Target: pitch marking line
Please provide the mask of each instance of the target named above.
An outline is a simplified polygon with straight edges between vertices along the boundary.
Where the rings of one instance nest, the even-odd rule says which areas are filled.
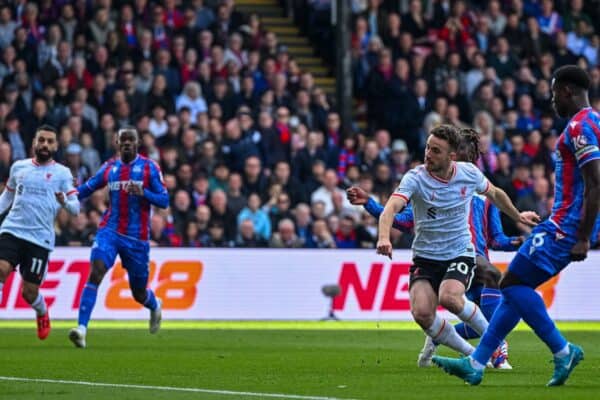
[[[61,384],[100,387],[133,389],[154,390],[162,391],[185,392],[213,394],[239,396],[276,398],[306,400],[356,400],[354,399],[316,396],[311,396],[287,394],[269,393],[250,392],[223,390],[217,390],[197,388],[176,387],[127,384],[119,384],[83,381],[76,381],[55,379],[29,378],[6,376],[0,376],[0,381],[10,381],[23,382],[40,383]]]

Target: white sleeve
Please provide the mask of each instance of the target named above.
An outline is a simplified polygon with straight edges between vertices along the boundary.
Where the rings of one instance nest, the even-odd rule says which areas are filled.
[[[490,184],[489,180],[487,178],[475,164],[464,162],[466,163],[462,163],[461,167],[464,168],[466,174],[472,179],[475,186],[475,191],[480,194],[485,194],[489,190]]]
[[[486,176],[477,168],[474,169],[477,171],[476,178],[476,191],[480,194],[484,194],[488,191],[490,187],[490,183]]]
[[[6,183],[6,190],[7,190],[14,193],[16,189],[17,182],[16,181],[16,175],[17,163],[13,163],[13,164],[10,169],[9,173],[9,177]]]
[[[407,203],[408,203],[417,190],[418,185],[417,178],[417,174],[414,170],[410,170],[409,172],[404,175],[399,185],[392,195],[401,197],[405,199]]]

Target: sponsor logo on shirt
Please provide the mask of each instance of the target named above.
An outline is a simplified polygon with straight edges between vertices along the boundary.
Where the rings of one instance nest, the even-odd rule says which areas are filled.
[[[113,191],[126,190],[127,190],[128,186],[131,185],[136,185],[141,186],[143,185],[143,181],[131,180],[128,180],[124,181],[113,181],[108,183],[109,190]]]

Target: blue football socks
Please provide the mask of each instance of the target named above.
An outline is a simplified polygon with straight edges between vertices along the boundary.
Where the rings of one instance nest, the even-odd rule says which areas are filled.
[[[79,310],[78,323],[81,326],[87,327],[90,319],[93,308],[94,308],[97,296],[97,292],[98,286],[94,284],[88,282],[84,287],[81,297]]]
[[[151,310],[155,310],[157,306],[157,301],[153,291],[150,288],[146,289],[146,301],[145,299],[143,306]]]

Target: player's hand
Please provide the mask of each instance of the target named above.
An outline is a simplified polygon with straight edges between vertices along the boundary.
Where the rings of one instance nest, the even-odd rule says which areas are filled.
[[[64,206],[66,201],[65,196],[63,192],[55,192],[55,196],[58,203],[62,206]]]
[[[351,204],[356,205],[364,205],[368,202],[369,198],[368,193],[361,188],[354,186],[346,190],[346,194],[347,198]]]
[[[392,258],[392,245],[389,239],[379,239],[377,243],[376,249],[376,253],[381,255],[388,256],[391,260]]]
[[[541,220],[541,219],[537,213],[533,211],[524,211],[519,214],[519,222],[531,227],[533,227],[537,225]]]
[[[524,236],[518,236],[511,240],[510,244],[515,247],[517,247],[521,245],[524,241]]]
[[[143,188],[141,184],[133,183],[135,182],[130,182],[127,186],[127,190],[128,194],[138,196],[143,196]]]
[[[587,257],[587,253],[590,247],[590,243],[589,240],[578,240],[571,250],[570,255],[572,261],[583,261]]]

